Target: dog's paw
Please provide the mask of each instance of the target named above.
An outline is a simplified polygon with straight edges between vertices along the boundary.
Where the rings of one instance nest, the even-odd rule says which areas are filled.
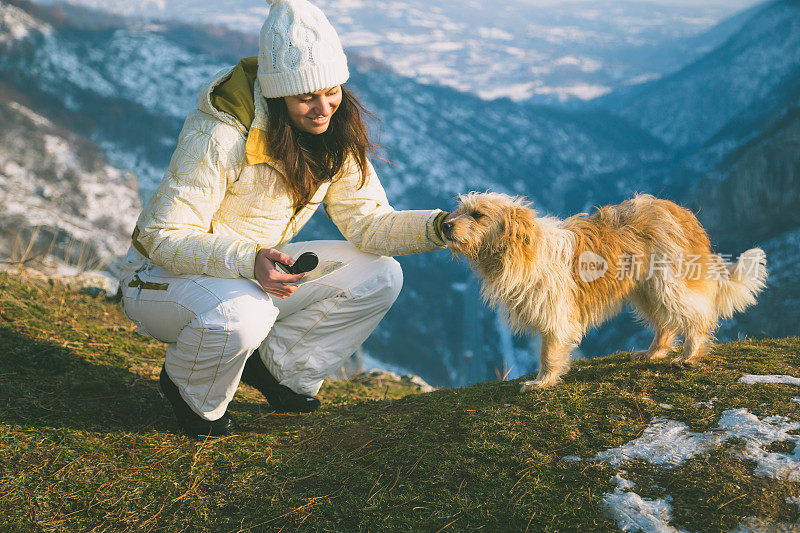
[[[520,388],[520,393],[530,392],[536,390],[547,388],[559,382],[561,380],[557,377],[546,376],[544,377],[539,377],[535,380],[523,382]]]
[[[670,348],[663,348],[655,351],[649,350],[640,350],[633,353],[630,360],[639,361],[646,361],[657,360],[665,358],[669,352]]]

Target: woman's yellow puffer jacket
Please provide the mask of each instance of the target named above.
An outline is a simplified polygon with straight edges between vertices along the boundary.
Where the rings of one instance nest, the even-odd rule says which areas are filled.
[[[292,195],[281,177],[282,164],[270,158],[265,142],[266,102],[254,77],[255,58],[247,58],[204,87],[201,92],[198,108],[189,115],[179,136],[178,144],[162,182],[139,217],[133,236],[133,247],[154,263],[174,273],[207,275],[221,278],[254,277],[254,262],[258,247],[274,247],[289,241],[310,218],[320,203],[347,240],[365,252],[389,256],[419,253],[442,248],[444,243],[433,229],[440,210],[396,211],[391,207],[372,166],[365,187],[358,188],[360,175],[354,165],[348,165],[339,178],[320,187],[306,207],[295,214]],[[251,106],[252,123],[247,112],[234,115],[219,110],[212,102],[215,88],[229,81],[241,97],[243,87],[254,96],[243,100],[244,107]]]

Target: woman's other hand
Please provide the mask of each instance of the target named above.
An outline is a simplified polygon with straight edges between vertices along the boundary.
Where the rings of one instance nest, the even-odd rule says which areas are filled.
[[[268,248],[262,248],[257,254],[255,262],[255,277],[266,293],[282,299],[291,295],[298,288],[285,284],[298,281],[302,278],[304,274],[293,275],[281,272],[276,267],[275,263],[278,262],[289,265],[294,264],[294,259],[289,256],[274,249]]]

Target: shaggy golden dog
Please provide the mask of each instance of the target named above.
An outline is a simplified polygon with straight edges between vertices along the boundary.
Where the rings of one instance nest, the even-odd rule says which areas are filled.
[[[590,215],[580,214],[563,220],[538,216],[525,200],[496,193],[470,193],[461,197],[459,207],[443,221],[443,234],[452,253],[470,259],[483,282],[483,297],[493,308],[500,307],[514,332],[538,332],[542,337],[540,369],[536,380],[523,383],[522,392],[552,385],[568,370],[570,354],[589,329],[618,313],[625,302],[632,302],[638,317],[655,329],[655,337],[649,349],[634,354],[639,359],[658,359],[666,356],[678,336],[684,336],[683,350],[672,360],[677,363],[693,363],[704,354],[720,318],[727,318],[755,303],[755,296],[766,286],[766,256],[760,248],[745,251],[734,265],[712,252],[707,234],[693,214],[675,203],[643,194],[616,205],[603,206]]]

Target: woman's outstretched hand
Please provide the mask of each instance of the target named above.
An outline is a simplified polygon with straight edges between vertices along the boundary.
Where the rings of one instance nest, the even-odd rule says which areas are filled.
[[[275,262],[279,262],[285,264],[290,265],[294,263],[294,259],[287,255],[274,249],[268,248],[262,248],[257,254],[255,262],[255,277],[266,293],[282,299],[291,295],[298,288],[285,284],[298,281],[302,278],[304,274],[298,274],[294,275],[281,272],[275,267]]]

